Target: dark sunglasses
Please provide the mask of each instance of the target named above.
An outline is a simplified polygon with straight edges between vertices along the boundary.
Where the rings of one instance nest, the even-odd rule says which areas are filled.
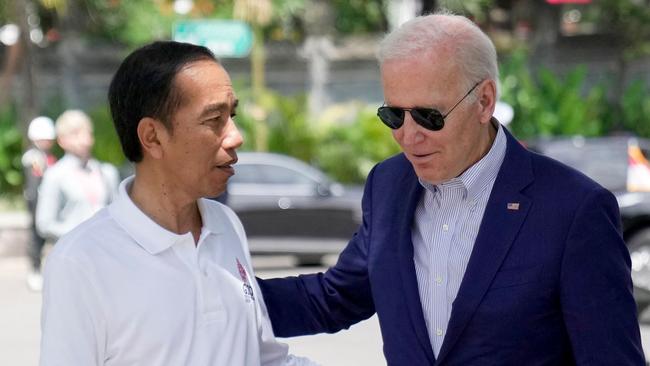
[[[385,106],[385,105],[378,108],[377,115],[385,125],[392,129],[398,129],[403,125],[406,111],[410,112],[413,120],[421,126],[429,130],[438,131],[444,127],[444,120],[481,82],[478,82],[444,115],[436,109],[430,108],[405,108]]]

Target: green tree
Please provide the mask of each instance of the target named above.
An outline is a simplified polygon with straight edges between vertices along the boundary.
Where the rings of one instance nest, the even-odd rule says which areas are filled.
[[[614,118],[619,127],[629,126],[629,121],[625,122],[624,99],[618,98],[624,94],[629,62],[634,59],[650,54],[650,1],[646,0],[602,0],[593,3],[600,12],[601,27],[616,36],[618,44],[622,50],[618,57],[618,62],[612,94],[617,97],[614,107]],[[646,119],[641,123],[647,123]]]
[[[578,67],[563,75],[559,76],[547,69],[541,69],[535,76],[529,72],[527,52],[519,50],[501,65],[502,89],[502,99],[514,107],[514,118],[510,127],[519,138],[529,138],[537,136],[566,135],[572,135],[579,134],[587,136],[596,136],[605,134],[612,130],[611,121],[608,117],[609,104],[605,94],[606,87],[603,83],[585,91],[583,89],[587,69],[583,66]]]
[[[6,107],[0,109],[0,195],[5,196],[9,194],[17,195],[20,191],[23,181],[21,158],[22,150],[22,137],[20,132],[16,127],[15,121],[17,117],[16,109],[12,108]]]
[[[336,30],[339,34],[360,34],[382,32],[388,30],[388,24],[385,11],[387,1],[383,0],[371,0],[367,1],[359,0],[332,0],[332,6],[336,14],[334,26]]]

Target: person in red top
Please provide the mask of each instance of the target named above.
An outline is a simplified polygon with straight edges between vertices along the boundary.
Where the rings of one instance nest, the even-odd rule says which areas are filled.
[[[27,280],[27,284],[30,289],[34,291],[39,291],[42,287],[42,278],[40,274],[41,262],[41,255],[45,240],[38,232],[35,225],[35,214],[38,195],[38,190],[45,170],[56,162],[56,158],[51,152],[56,136],[53,120],[48,117],[40,116],[31,121],[28,128],[28,138],[31,144],[22,157],[22,163],[24,175],[24,196],[32,220],[30,225],[31,236],[29,244],[29,257],[31,265],[31,271],[28,275]]]

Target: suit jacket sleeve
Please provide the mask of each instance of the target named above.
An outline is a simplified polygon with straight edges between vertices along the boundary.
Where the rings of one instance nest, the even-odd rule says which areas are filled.
[[[274,332],[277,336],[284,337],[313,334],[326,332],[331,333],[344,329],[360,321],[369,318],[375,311],[368,274],[369,243],[371,232],[371,224],[373,170],[369,174],[365,188],[362,203],[363,216],[361,225],[339,257],[337,263],[326,272],[279,279],[258,280],[268,309]]]
[[[630,273],[630,256],[621,235],[620,222],[617,203],[612,193],[600,188],[589,193],[580,205],[569,232],[562,263],[560,289],[562,310],[577,365],[644,365],[635,305],[632,293],[633,289]]]

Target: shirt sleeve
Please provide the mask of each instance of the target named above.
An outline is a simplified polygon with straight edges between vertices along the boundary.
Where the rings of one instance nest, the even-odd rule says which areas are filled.
[[[36,211],[36,225],[37,229],[42,236],[56,239],[63,235],[66,231],[63,225],[58,219],[60,209],[63,204],[61,194],[56,177],[46,171],[41,184],[38,190],[38,201]]]
[[[116,167],[109,163],[101,163],[100,169],[107,189],[107,200],[106,205],[112,202],[118,197],[118,189],[120,181],[119,178],[119,173]]]
[[[41,351],[40,366],[79,366],[104,365],[105,355],[104,347],[106,343],[104,322],[102,320],[100,303],[88,276],[76,262],[60,256],[50,255],[46,264],[44,276],[43,302],[41,316]]]

